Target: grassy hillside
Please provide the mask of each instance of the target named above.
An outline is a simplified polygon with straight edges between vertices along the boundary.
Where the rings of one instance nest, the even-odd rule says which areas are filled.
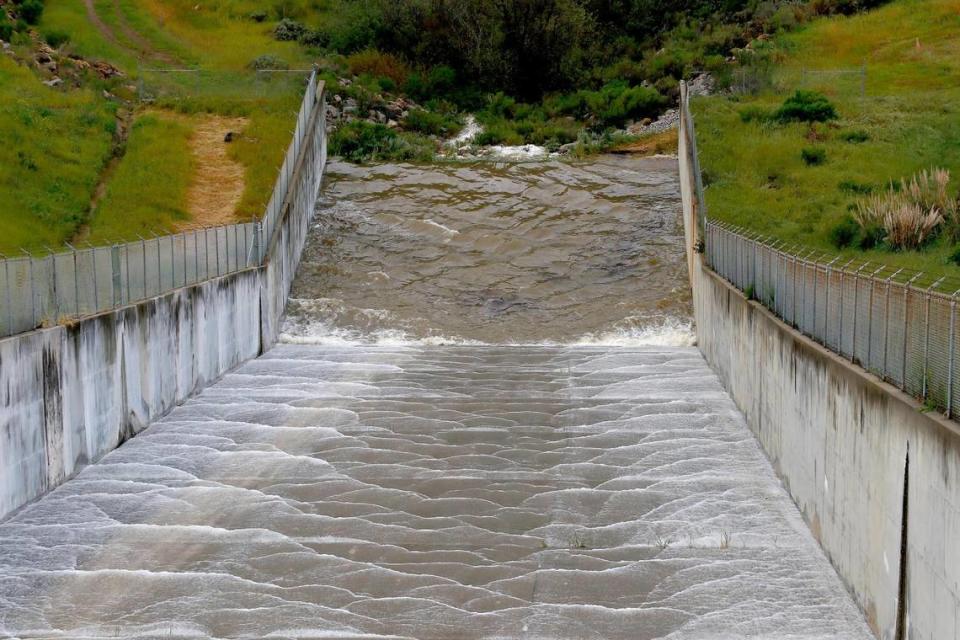
[[[103,100],[92,90],[79,90],[63,93],[48,89],[31,71],[0,55],[0,151],[0,252],[9,255],[19,254],[20,247],[42,250],[46,246],[55,247],[67,239],[86,214],[100,172],[110,156],[115,125],[115,105]]]
[[[955,196],[960,185],[960,0],[900,0],[866,14],[820,20],[759,48],[756,57],[774,62],[769,75],[764,64],[753,62],[745,71],[750,84],[762,87],[758,95],[702,98],[694,102],[710,216],[788,241],[834,253],[929,271],[956,270],[949,258],[958,250],[945,232],[918,251],[895,251],[882,245],[867,252],[853,247],[838,248],[834,229],[846,222],[857,202],[868,193],[884,193],[890,182],[936,166],[952,171],[951,196]],[[823,92],[835,106],[840,118],[823,124],[779,123],[771,115],[798,87]],[[822,163],[808,163],[803,158],[804,149],[825,153]],[[859,73],[834,73],[861,69],[866,68],[865,82]]]
[[[33,27],[20,24],[11,37],[11,55],[0,57],[0,134],[5,143],[0,150],[0,252],[12,255],[24,248],[37,253],[71,240],[101,242],[135,238],[137,233],[173,231],[194,222],[183,197],[201,169],[191,156],[192,132],[212,114],[244,117],[246,124],[227,148],[228,157],[245,168],[245,191],[234,217],[247,220],[262,213],[289,142],[301,96],[305,73],[255,74],[250,62],[268,54],[288,69],[309,69],[313,57],[297,43],[276,41],[272,24],[251,21],[248,11],[236,11],[241,2],[223,2],[201,8],[194,2],[146,0],[92,0],[92,14],[82,0],[45,0],[43,15]],[[121,75],[111,76],[88,67],[103,62],[117,69]],[[17,5],[0,3],[0,9],[17,18]],[[64,82],[55,88],[42,84],[56,77]],[[184,72],[154,73],[152,69],[188,69]],[[44,48],[43,39],[58,45],[51,51]],[[140,104],[139,91],[154,99]],[[114,139],[119,129],[124,139]]]

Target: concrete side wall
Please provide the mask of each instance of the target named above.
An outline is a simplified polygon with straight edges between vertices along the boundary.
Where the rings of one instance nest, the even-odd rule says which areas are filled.
[[[261,352],[259,299],[261,286],[261,270],[255,269],[223,277],[79,322],[0,340],[0,518],[54,487],[91,461],[96,460],[223,374]]]
[[[787,326],[758,304],[750,301],[706,267],[694,250],[692,170],[686,160],[686,145],[681,134],[681,177],[699,347],[741,410],[819,542],[863,610],[876,636],[884,640],[897,638],[901,581],[901,555],[905,564],[903,637],[918,640],[960,640],[960,431],[957,424],[921,411],[916,401],[819,346]],[[900,554],[905,524],[905,554]],[[904,486],[907,490],[906,519],[904,515]]]

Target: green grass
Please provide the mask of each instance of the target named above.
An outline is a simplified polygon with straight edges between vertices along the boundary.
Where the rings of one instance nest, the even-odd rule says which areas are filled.
[[[191,127],[186,119],[157,112],[142,114],[135,120],[128,139],[126,153],[112,177],[89,225],[89,241],[96,244],[107,244],[121,239],[132,240],[139,234],[147,237],[154,232],[175,232],[175,224],[189,219],[185,204],[193,166],[189,142]]]
[[[91,196],[101,169],[110,157],[115,120],[114,105],[100,99],[94,91],[75,91],[63,93],[45,86],[29,70],[17,65],[5,56],[0,56],[0,149],[0,252],[9,255],[18,254],[20,248],[36,251],[48,246],[57,247],[70,238],[89,210]]]
[[[710,216],[788,242],[839,254],[830,241],[830,230],[843,219],[863,188],[877,188],[933,165],[952,170],[954,194],[960,183],[960,0],[900,0],[868,14],[818,21],[775,42],[780,58],[771,91],[757,97],[714,97],[697,99],[694,104]],[[807,69],[805,87],[824,92],[837,107],[839,120],[826,124],[777,124],[756,114],[773,113],[800,85]],[[942,237],[920,252],[845,250],[842,255],[927,271],[957,270],[946,259],[955,249]],[[838,76],[810,73],[816,71],[857,68],[865,63],[867,68],[866,96],[861,95],[860,77],[854,74]],[[804,148],[822,148],[827,154],[823,164],[809,166],[801,156]]]
[[[113,36],[106,35],[91,22],[80,0],[46,0],[46,10],[38,28],[41,33],[62,32],[69,36],[63,52],[112,63],[123,71],[126,77],[102,82],[91,72],[82,76],[84,88],[77,90],[68,83],[59,90],[48,89],[34,72],[4,57],[0,61],[0,135],[5,143],[0,151],[0,252],[13,254],[22,246],[32,250],[60,246],[84,226],[83,237],[93,242],[106,242],[150,231],[170,230],[173,222],[188,219],[183,200],[193,171],[188,146],[189,120],[158,115],[160,109],[186,114],[211,113],[249,118],[249,125],[230,149],[231,156],[245,166],[247,182],[236,218],[246,220],[263,214],[295,125],[306,73],[257,77],[248,71],[249,62],[263,53],[278,56],[295,69],[309,69],[311,59],[299,44],[274,41],[271,31],[273,18],[259,24],[248,18],[258,3],[236,0],[200,5],[180,0],[95,0],[96,11]],[[145,115],[140,108],[124,157],[108,178],[105,196],[91,215],[90,205],[101,174],[111,156],[116,104],[102,96],[104,90],[125,98],[134,98],[137,85],[158,96]],[[197,72],[163,75],[149,69],[171,65],[156,57],[137,61],[145,41],[151,50]],[[123,22],[141,35],[136,40],[125,33]],[[27,45],[17,47],[23,57],[31,55]]]

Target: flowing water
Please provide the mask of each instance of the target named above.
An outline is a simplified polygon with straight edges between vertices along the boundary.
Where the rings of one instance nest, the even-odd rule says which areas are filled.
[[[608,158],[596,164],[355,168],[336,165],[299,280],[283,344],[230,374],[70,481],[0,525],[0,638],[97,638],[517,640],[869,640],[869,630],[719,381],[691,345],[677,210],[676,170],[668,162]]]
[[[679,190],[675,159],[609,156],[596,161],[422,166],[414,165],[383,165],[372,167],[332,164],[328,169],[325,192],[292,292],[284,339],[293,342],[398,342],[410,341],[504,343],[648,343],[654,339],[686,345],[691,342],[689,293],[679,217]]]

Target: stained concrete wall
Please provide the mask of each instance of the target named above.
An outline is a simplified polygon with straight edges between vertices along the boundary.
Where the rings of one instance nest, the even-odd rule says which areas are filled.
[[[54,327],[0,340],[0,515],[7,514],[62,482],[84,465],[105,454],[229,370],[260,353],[260,297],[262,269],[250,269],[64,326]]]
[[[744,296],[703,264],[702,256],[695,251],[694,194],[688,140],[682,132],[680,153],[683,200],[699,348],[737,403],[811,529],[860,606],[876,636],[881,639],[960,640],[960,425],[923,411],[913,399],[817,345]],[[901,560],[905,569],[900,617]],[[903,636],[897,634],[902,618]]]
[[[327,159],[322,87],[307,129],[313,141],[304,145],[291,178],[280,224],[270,241],[268,257],[263,266],[225,276],[63,326],[40,330],[0,340],[0,519],[49,490],[137,433],[228,371],[270,348],[275,342],[315,206]]]

